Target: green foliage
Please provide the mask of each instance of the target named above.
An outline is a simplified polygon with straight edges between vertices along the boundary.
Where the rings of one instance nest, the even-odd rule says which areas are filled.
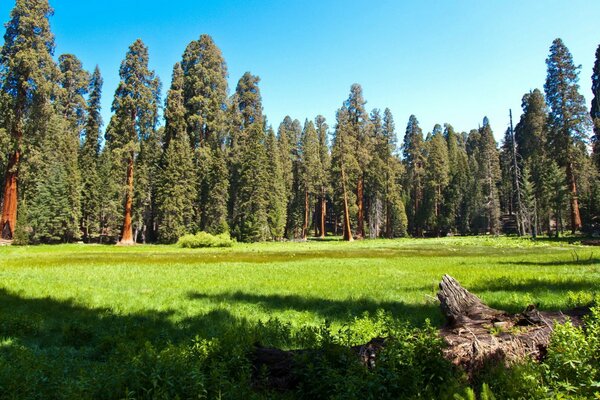
[[[223,233],[216,235],[212,235],[206,232],[199,232],[196,234],[190,234],[180,237],[177,243],[178,246],[184,248],[200,248],[223,247],[232,247],[234,243],[229,234],[230,233]]]

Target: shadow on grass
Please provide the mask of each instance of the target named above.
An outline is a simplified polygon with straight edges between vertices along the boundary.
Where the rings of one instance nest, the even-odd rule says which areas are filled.
[[[506,291],[527,293],[544,292],[549,291],[553,292],[584,291],[588,291],[592,292],[600,290],[600,288],[597,282],[578,280],[553,281],[542,279],[536,279],[512,280],[509,278],[501,278],[482,281],[478,281],[476,285],[471,285],[469,289],[475,292],[486,292]]]
[[[581,255],[579,258],[574,258],[570,260],[564,260],[542,261],[502,261],[498,264],[516,265],[529,266],[568,266],[570,265],[575,266],[579,266],[594,265],[600,267],[600,258],[595,257],[591,256],[586,257]]]
[[[217,303],[244,304],[252,304],[263,308],[266,312],[292,310],[302,312],[306,311],[320,316],[329,321],[344,321],[359,316],[366,312],[373,314],[381,309],[391,313],[394,317],[411,322],[416,325],[422,325],[427,317],[435,324],[442,324],[442,318],[438,304],[410,304],[394,301],[386,301],[380,302],[365,298],[339,300],[305,297],[306,296],[271,294],[272,295],[255,294],[238,291],[229,293],[213,294],[207,294],[193,291],[188,294],[189,298],[195,300],[206,300]]]

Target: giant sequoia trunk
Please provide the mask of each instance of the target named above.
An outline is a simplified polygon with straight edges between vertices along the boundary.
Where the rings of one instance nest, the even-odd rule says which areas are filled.
[[[134,153],[132,150],[129,156],[127,170],[127,187],[125,203],[124,218],[121,237],[119,244],[124,245],[134,245],[132,225],[132,210],[134,186]]]
[[[18,174],[18,166],[20,158],[20,152],[16,149],[9,159],[6,172],[3,199],[1,226],[1,238],[7,240],[12,240],[14,235],[17,218],[17,206],[18,198],[17,194]]]
[[[502,362],[510,364],[528,357],[538,361],[544,357],[555,324],[570,321],[575,325],[581,325],[583,316],[590,310],[585,307],[564,312],[544,312],[536,310],[534,306],[528,306],[523,312],[512,315],[504,311],[491,308],[463,287],[452,277],[445,275],[440,283],[438,295],[441,310],[446,318],[446,324],[438,332],[446,344],[442,355],[458,367],[462,368],[471,376],[489,362]],[[280,390],[292,390],[298,385],[300,378],[297,374],[308,360],[319,355],[319,349],[303,349],[287,351],[257,346],[252,350],[253,378],[257,384]],[[373,368],[377,362],[378,352],[384,347],[389,339],[376,338],[363,345],[355,346],[349,349],[356,355],[356,360],[363,364],[365,368]]]
[[[573,168],[572,161],[567,164],[566,173],[569,187],[570,199],[571,228],[573,234],[580,229],[582,225],[579,209],[577,188],[575,174]]]

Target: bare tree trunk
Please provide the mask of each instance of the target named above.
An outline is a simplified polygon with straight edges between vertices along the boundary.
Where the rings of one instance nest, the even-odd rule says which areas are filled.
[[[124,245],[129,245],[134,244],[133,236],[132,223],[132,209],[134,185],[134,153],[135,152],[131,151],[129,156],[127,170],[127,187],[125,205],[124,221],[122,229],[121,239],[119,244]]]
[[[364,203],[363,199],[364,195],[364,183],[362,175],[358,178],[357,189],[357,205],[358,209],[357,214],[357,230],[356,235],[359,239],[364,237]]]
[[[16,226],[17,216],[17,206],[18,198],[17,194],[18,174],[18,168],[20,157],[20,153],[17,149],[10,158],[7,167],[4,189],[1,229],[1,238],[7,240],[11,240],[13,239]]]
[[[343,203],[344,220],[343,239],[347,241],[353,241],[352,231],[351,233],[350,219],[348,203],[348,199],[346,185],[346,181],[345,172],[343,164],[341,169],[342,175],[342,182],[344,202]]]
[[[320,236],[321,238],[325,238],[326,232],[326,228],[325,224],[326,220],[326,211],[327,213],[326,204],[326,199],[324,193],[321,198],[320,205],[321,205],[320,226]]]
[[[566,170],[568,183],[569,184],[570,200],[571,222],[571,228],[573,234],[582,227],[582,225],[579,208],[578,201],[578,196],[575,176],[574,174],[572,162],[568,162]]]

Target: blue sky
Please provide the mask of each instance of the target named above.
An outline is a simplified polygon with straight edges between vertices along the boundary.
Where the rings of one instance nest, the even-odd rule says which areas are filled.
[[[469,130],[478,126],[486,114],[499,140],[508,124],[508,109],[512,107],[516,122],[521,111],[521,96],[530,89],[543,87],[546,72],[545,62],[552,39],[561,37],[571,51],[577,64],[582,64],[581,81],[582,93],[591,100],[590,79],[595,50],[600,42],[600,1],[580,0],[535,0],[377,1],[295,1],[127,0],[50,0],[56,14],[51,21],[57,44],[56,54],[74,53],[90,71],[98,63],[105,79],[103,106],[104,120],[108,122],[112,98],[118,82],[118,67],[129,45],[137,38],[143,39],[150,49],[150,63],[163,82],[163,96],[168,88],[173,64],[179,60],[187,43],[203,33],[210,34],[221,49],[228,64],[231,93],[240,76],[247,70],[260,76],[264,110],[275,128],[286,114],[301,120],[323,114],[333,127],[335,112],[347,96],[352,82],[362,84],[368,109],[389,107],[393,111],[400,140],[410,114],[416,114],[425,133],[437,123],[451,122],[457,130]],[[0,4],[0,20],[7,22],[13,0],[3,0]]]

